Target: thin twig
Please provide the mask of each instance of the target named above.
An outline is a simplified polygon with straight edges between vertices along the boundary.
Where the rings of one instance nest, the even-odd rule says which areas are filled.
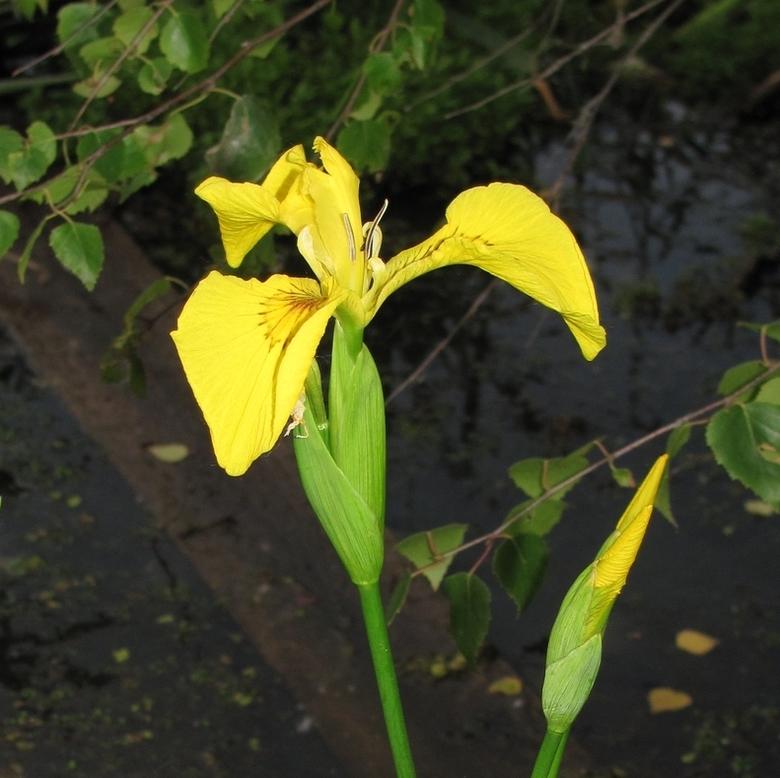
[[[675,420],[632,442],[611,454],[591,464],[581,471],[550,488],[523,508],[511,513],[499,527],[456,548],[446,552],[442,552],[434,563],[416,570],[411,575],[416,576],[423,573],[446,558],[450,558],[467,549],[485,543],[492,543],[503,535],[514,522],[533,511],[538,506],[558,493],[565,490],[586,476],[608,463],[622,457],[649,442],[685,424],[699,424],[704,422],[696,418],[731,404],[746,392],[765,381],[772,374],[780,371],[780,361],[769,364],[764,372],[728,396],[682,416]]]
[[[564,182],[586,142],[596,115],[616,84],[623,70],[660,26],[677,7],[686,0],[673,0],[643,32],[628,52],[614,70],[600,92],[584,105],[574,123],[568,139],[573,140],[574,144],[568,155],[565,163],[555,183],[551,189],[553,199],[557,199]]]
[[[532,24],[520,33],[507,41],[483,58],[467,69],[453,76],[440,86],[407,104],[403,109],[405,113],[423,103],[438,96],[486,66],[525,39],[535,28],[537,24]]]
[[[222,76],[243,59],[254,49],[281,35],[291,28],[329,4],[332,0],[317,0],[313,4],[274,29],[253,40],[241,44],[241,50],[210,76],[164,103],[137,117],[81,131],[76,131],[71,135],[79,135],[111,129],[124,128],[124,132],[118,134],[82,161],[85,169],[77,184],[82,182],[92,165],[110,149],[128,135],[138,126],[152,121],[172,108],[188,100],[195,94],[210,90]],[[0,204],[13,201],[38,191],[45,190],[58,175],[50,179],[26,190],[0,197]]]
[[[173,4],[173,0],[164,0],[152,16],[115,61],[108,67],[90,93],[71,122],[69,129],[73,130],[88,108],[103,87],[128,57],[135,52],[137,46],[156,23],[162,14]]]
[[[516,90],[532,86],[535,81],[547,79],[571,61],[586,51],[600,43],[607,38],[621,25],[647,12],[665,0],[650,0],[649,2],[617,21],[577,47],[573,51],[557,60],[539,74],[519,81],[504,87],[491,95],[470,105],[444,115],[444,119],[449,119],[481,108],[499,98]]]
[[[13,78],[43,62],[47,59],[63,52],[69,45],[74,40],[86,29],[94,24],[112,8],[120,0],[110,0],[110,2],[76,29],[67,39],[57,46],[33,60],[29,61],[12,72],[11,76]]]
[[[486,300],[492,290],[498,283],[498,279],[494,278],[472,303],[470,307],[452,329],[432,350],[412,373],[400,384],[393,390],[386,400],[385,405],[389,405],[397,396],[418,379],[431,363],[449,344],[457,333],[463,326],[477,311]]]
[[[243,4],[245,0],[236,0],[233,4],[219,20],[211,33],[208,40],[210,45],[214,41],[217,35],[222,28],[224,26],[228,23]]]
[[[337,118],[325,136],[326,141],[331,141],[336,132],[340,126],[352,111],[356,101],[360,94],[366,81],[366,75],[362,73],[347,102]],[[371,47],[370,54],[380,52],[384,46],[396,21],[405,0],[397,0],[386,25],[379,35],[374,46]]]

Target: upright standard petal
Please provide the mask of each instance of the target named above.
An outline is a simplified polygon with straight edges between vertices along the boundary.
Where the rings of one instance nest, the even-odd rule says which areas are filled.
[[[319,153],[325,170],[321,170],[311,166],[303,172],[300,181],[301,189],[308,197],[311,203],[311,210],[307,213],[299,212],[298,219],[305,216],[307,224],[298,223],[298,233],[304,226],[309,228],[309,242],[306,247],[310,264],[331,266],[340,285],[360,295],[364,293],[365,273],[365,262],[362,247],[362,227],[358,195],[359,180],[352,169],[339,153],[322,138],[316,138],[314,148]]]
[[[172,334],[188,380],[210,430],[217,461],[231,475],[242,475],[258,456],[271,449],[281,434],[300,396],[308,370],[329,319],[345,295],[335,284],[324,295],[317,281],[274,275],[266,283],[252,279],[248,281],[212,272],[196,288],[179,317],[178,328]]]
[[[605,333],[599,322],[598,309],[592,280],[582,253],[572,233],[538,196],[519,185],[498,183],[465,191],[452,202],[446,212],[447,224],[426,241],[389,260],[383,282],[365,298],[371,316],[390,293],[410,280],[426,272],[450,264],[466,264],[478,266],[562,315],[587,359],[593,359],[606,343]]]

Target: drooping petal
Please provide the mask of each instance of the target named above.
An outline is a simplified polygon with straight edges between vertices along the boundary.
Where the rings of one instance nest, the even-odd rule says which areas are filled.
[[[421,274],[449,264],[475,265],[503,280],[548,307],[560,313],[576,338],[585,358],[593,359],[606,343],[604,330],[600,325],[593,283],[584,258],[572,234],[563,222],[553,214],[542,200],[523,186],[497,183],[468,190],[459,195],[447,208],[447,224],[426,241],[399,254],[388,262],[383,281],[366,301],[370,317],[391,292]]]
[[[276,197],[261,186],[253,183],[232,183],[223,178],[212,176],[203,181],[195,190],[196,194],[211,205],[217,216],[228,263],[231,267],[238,267],[251,249],[279,220],[279,202]]]
[[[244,183],[233,183],[216,176],[209,177],[196,188],[195,193],[210,204],[217,215],[228,264],[232,267],[238,267],[251,249],[280,219],[279,206],[295,188],[295,182],[307,165],[303,148],[299,145],[286,151],[272,167],[262,184]]]
[[[334,284],[323,290],[316,281],[277,275],[262,283],[252,278],[248,281],[212,272],[196,288],[179,317],[178,328],[172,334],[188,380],[210,430],[217,461],[231,475],[242,475],[257,457],[271,449],[281,434],[298,399],[315,352],[330,317],[345,293]]]

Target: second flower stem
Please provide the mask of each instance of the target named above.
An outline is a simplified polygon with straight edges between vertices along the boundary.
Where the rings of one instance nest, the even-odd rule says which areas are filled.
[[[358,587],[364,618],[386,725],[396,771],[397,778],[415,778],[415,771],[400,699],[398,686],[378,583]]]

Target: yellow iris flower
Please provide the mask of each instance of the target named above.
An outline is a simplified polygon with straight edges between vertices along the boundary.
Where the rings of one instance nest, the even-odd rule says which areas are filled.
[[[585,260],[571,232],[537,196],[522,186],[497,182],[462,192],[447,208],[445,225],[430,238],[384,262],[378,257],[382,239],[377,220],[362,224],[358,196],[359,180],[347,162],[321,137],[313,145],[324,167],[308,163],[300,145],[283,154],[261,185],[209,177],[195,190],[216,212],[229,266],[238,267],[247,253],[275,223],[285,224],[297,237],[298,247],[318,280],[275,275],[263,282],[211,273],[199,283],[184,308],[172,335],[189,381],[209,427],[218,463],[231,475],[242,475],[256,458],[271,449],[283,431],[300,397],[311,362],[331,316],[335,316],[347,331],[362,331],[389,294],[419,275],[449,264],[477,265],[561,314],[587,359],[593,359],[605,344],[592,282]]]

